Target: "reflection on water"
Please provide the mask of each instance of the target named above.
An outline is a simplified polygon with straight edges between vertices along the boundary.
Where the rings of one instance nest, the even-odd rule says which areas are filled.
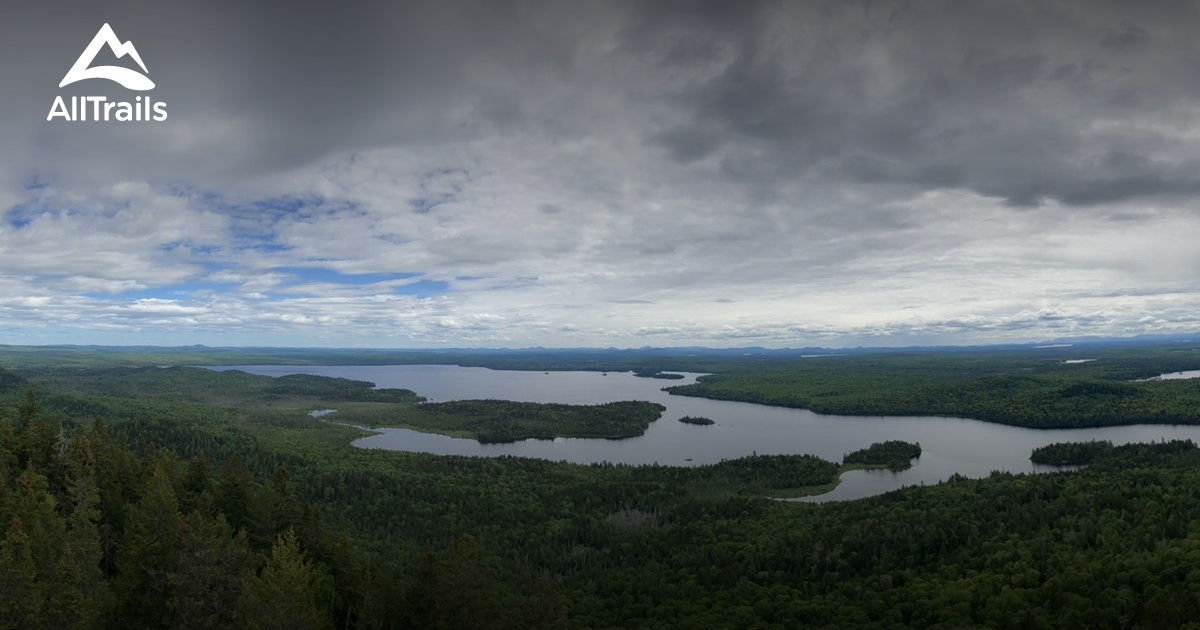
[[[403,429],[377,429],[381,433],[355,441],[359,447],[449,455],[492,456],[510,455],[581,463],[608,462],[628,464],[703,465],[753,454],[812,454],[837,463],[847,453],[880,441],[896,439],[920,443],[924,453],[911,469],[899,472],[858,470],[845,473],[838,488],[817,500],[839,500],[870,496],[908,485],[935,484],[956,473],[975,478],[984,477],[993,471],[1042,472],[1058,468],[1032,464],[1028,458],[1034,448],[1058,441],[1109,440],[1115,444],[1177,439],[1200,441],[1200,426],[1148,425],[1069,430],[1034,430],[957,418],[927,417],[829,416],[802,410],[670,395],[660,390],[665,386],[695,382],[696,373],[674,381],[636,377],[629,373],[504,371],[437,365],[414,366],[337,366],[333,367],[255,366],[228,368],[275,376],[299,372],[371,381],[380,387],[408,388],[433,401],[486,398],[576,404],[597,404],[621,400],[647,400],[665,405],[668,411],[643,436],[622,440],[582,439],[530,440],[509,444],[490,444]],[[676,421],[686,415],[709,417],[717,422],[712,426],[695,426]]]

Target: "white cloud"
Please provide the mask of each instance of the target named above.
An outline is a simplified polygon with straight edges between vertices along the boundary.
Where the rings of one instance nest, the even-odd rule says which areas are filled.
[[[835,345],[1012,341],[1078,334],[1118,335],[1195,330],[1200,324],[1200,218],[1193,210],[1200,188],[1195,85],[1179,79],[1195,64],[1182,21],[1150,8],[1120,12],[1069,1],[1051,24],[1038,13],[987,5],[956,12],[935,1],[892,19],[836,5],[821,13],[804,4],[749,6],[733,11],[600,2],[564,8],[540,3],[537,19],[484,2],[466,9],[416,2],[377,10],[297,8],[291,22],[252,9],[235,25],[198,4],[155,16],[118,6],[121,36],[136,41],[172,109],[169,124],[128,127],[42,125],[63,56],[75,55],[95,26],[15,19],[0,27],[0,53],[29,49],[40,54],[4,56],[4,85],[24,86],[0,97],[0,314],[6,335],[63,341],[358,345]],[[1146,26],[1146,42],[1111,36],[1126,18]],[[310,51],[306,36],[328,37],[332,59]]]

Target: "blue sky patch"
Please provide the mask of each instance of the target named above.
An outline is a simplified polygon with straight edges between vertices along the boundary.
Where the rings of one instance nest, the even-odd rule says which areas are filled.
[[[330,284],[357,287],[386,283],[398,283],[390,289],[392,294],[426,297],[443,293],[450,289],[447,281],[423,279],[405,283],[421,275],[413,273],[373,273],[347,274],[324,268],[280,267],[271,271],[289,275],[290,279],[281,284],[282,288],[298,287],[308,284]],[[292,297],[299,294],[288,292]]]
[[[133,300],[148,299],[181,300],[189,299],[200,293],[227,293],[236,285],[229,283],[190,282],[164,287],[158,287],[139,290],[110,293],[97,292],[83,293],[84,297],[95,299],[110,299]]]
[[[287,284],[316,283],[328,283],[355,286],[359,286],[384,282],[409,279],[420,275],[412,273],[377,273],[345,274],[329,269],[320,268],[280,267],[272,271],[293,276],[297,279]]]
[[[398,286],[393,289],[393,293],[404,295],[409,295],[422,298],[443,293],[449,289],[449,285],[446,281],[421,280],[414,283]]]
[[[286,195],[257,201],[250,204],[253,208],[259,211],[265,210],[280,211],[291,213],[307,208],[321,205],[325,200],[314,196],[298,196]]]

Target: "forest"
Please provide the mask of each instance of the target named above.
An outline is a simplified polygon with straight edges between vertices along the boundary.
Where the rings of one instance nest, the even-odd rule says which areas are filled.
[[[435,403],[426,402],[408,405],[349,405],[328,416],[330,420],[371,427],[399,426],[418,430],[474,439],[482,443],[499,443],[530,439],[551,439],[562,437],[620,439],[642,435],[652,422],[660,418],[665,408],[659,404],[642,401],[622,401],[593,405],[574,405],[493,400],[463,400]]]
[[[1150,349],[1087,349],[1088,362],[1067,363],[1081,351],[1058,348],[1019,351],[906,352],[819,357],[814,359],[764,362],[754,365],[731,365],[692,384],[667,388],[673,394],[809,409],[819,413],[841,415],[917,416],[926,415],[960,417],[1032,428],[1078,428],[1134,424],[1200,424],[1200,380],[1143,380],[1168,372],[1200,369],[1200,351],[1192,345]]]
[[[0,627],[144,627],[151,626],[260,627],[763,627],[1195,627],[1200,609],[1200,451],[1190,441],[1121,446],[1094,455],[1084,468],[1057,473],[961,478],[855,501],[815,505],[770,500],[778,491],[833,483],[843,466],[808,456],[754,456],[701,467],[578,465],[519,458],[473,458],[362,450],[349,445],[363,430],[310,418],[309,409],[419,403],[411,392],[381,403],[362,385],[180,368],[46,367],[0,373],[0,536]],[[1105,384],[1104,368],[1089,367],[1082,379]],[[862,446],[891,462],[891,446]]]
[[[1033,463],[1053,465],[1083,465],[1091,463],[1110,454],[1114,447],[1111,441],[1095,441],[1079,442],[1055,443],[1033,449],[1030,459]]]
[[[654,370],[646,370],[634,370],[633,372],[635,376],[645,378],[653,378],[667,380],[681,380],[685,378],[685,375],[676,373],[662,372]]]
[[[858,464],[868,466],[883,466],[895,471],[907,469],[912,466],[912,460],[921,457],[921,445],[898,440],[890,440],[879,443],[874,443],[867,448],[858,450],[845,455],[843,459],[843,464]]]

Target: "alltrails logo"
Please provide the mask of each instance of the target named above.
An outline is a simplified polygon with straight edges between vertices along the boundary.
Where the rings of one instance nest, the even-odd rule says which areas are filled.
[[[145,75],[149,72],[132,42],[121,42],[107,22],[100,29],[59,84],[60,88],[76,82],[91,79],[109,79],[130,90],[145,91],[153,89],[156,85]],[[163,121],[167,119],[166,103],[153,101],[150,96],[137,96],[133,102],[108,101],[107,96],[72,96],[68,103],[61,95],[56,97],[47,118],[47,122],[59,117],[68,121]],[[131,69],[117,66],[91,66],[96,56],[106,45],[118,59],[129,55],[142,70],[144,74]]]

